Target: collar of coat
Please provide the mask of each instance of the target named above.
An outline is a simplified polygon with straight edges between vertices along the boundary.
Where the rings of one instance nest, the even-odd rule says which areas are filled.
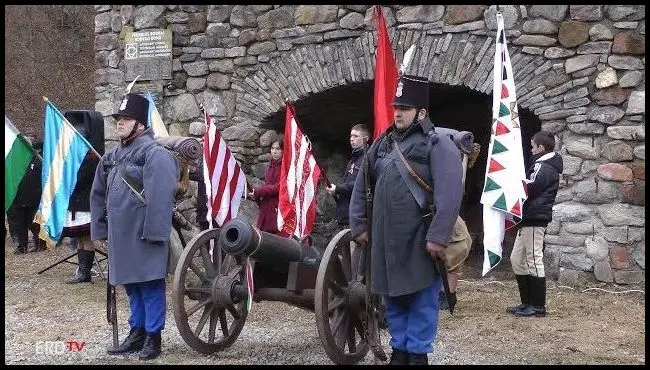
[[[542,155],[534,161],[536,162],[540,162],[545,161],[551,158],[555,155],[555,152],[550,152]]]
[[[355,148],[351,150],[351,160],[353,160],[363,155],[364,149],[363,147],[358,147],[360,148]],[[367,148],[367,144],[363,144],[366,145],[366,150]]]
[[[405,130],[405,135],[403,137],[410,135],[414,131],[419,129],[422,133],[427,134],[430,130],[434,128],[433,124],[430,120],[428,116],[423,119],[414,123],[414,124]],[[395,125],[394,122],[386,131],[386,136],[391,134],[395,135],[399,135]]]
[[[151,127],[148,127],[138,135],[133,138],[129,140],[121,140],[120,142],[120,146],[122,147],[126,147],[136,144],[134,143],[139,143],[153,139],[154,139],[153,135],[153,131]]]

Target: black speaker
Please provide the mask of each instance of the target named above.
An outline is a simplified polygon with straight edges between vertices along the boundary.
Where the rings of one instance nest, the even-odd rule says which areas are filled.
[[[65,118],[72,124],[93,147],[101,155],[103,155],[105,151],[104,132],[104,122],[103,117],[98,111],[82,110],[72,110],[64,113]]]

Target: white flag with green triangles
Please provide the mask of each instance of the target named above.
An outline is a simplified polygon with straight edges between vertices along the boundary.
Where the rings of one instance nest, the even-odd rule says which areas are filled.
[[[526,198],[525,182],[526,178],[520,125],[519,121],[514,78],[504,32],[504,24],[502,15],[497,12],[497,33],[494,63],[493,108],[493,120],[487,162],[484,187],[482,194],[484,235],[483,240],[484,249],[483,276],[500,262],[502,255],[502,244],[506,230],[520,222],[523,202]]]

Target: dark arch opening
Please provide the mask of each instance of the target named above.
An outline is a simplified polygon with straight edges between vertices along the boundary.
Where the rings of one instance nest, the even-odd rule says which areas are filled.
[[[481,151],[474,167],[467,170],[464,199],[461,214],[466,221],[473,238],[473,244],[468,263],[472,276],[480,275],[483,251],[482,240],[482,207],[480,199],[484,181],[492,120],[492,96],[472,90],[464,86],[455,86],[431,83],[429,95],[430,117],[434,125],[473,132],[476,142],[481,145]],[[358,123],[365,123],[373,130],[373,81],[366,81],[337,87],[309,96],[294,103],[298,121],[312,142],[318,161],[325,164],[327,158],[336,155],[347,160],[349,153],[349,132],[351,127]],[[520,108],[519,113],[522,132],[522,144],[526,169],[530,163],[530,137],[541,128],[541,121],[529,110]],[[514,239],[514,231],[506,233],[502,261],[493,273],[510,273],[510,266],[507,262]],[[265,118],[261,127],[283,132],[285,123],[285,108]],[[345,166],[344,162],[330,169],[324,168],[325,172],[329,174]],[[333,213],[324,217],[334,217]]]

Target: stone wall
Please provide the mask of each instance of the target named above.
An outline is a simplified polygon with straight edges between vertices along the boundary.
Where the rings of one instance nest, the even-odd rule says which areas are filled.
[[[564,157],[565,171],[545,241],[548,276],[570,283],[585,278],[621,284],[643,282],[645,266],[645,5],[508,5],[501,6],[516,83],[519,107],[531,110],[541,120],[543,129],[556,133],[557,149]],[[110,6],[96,6],[95,47],[98,68],[96,75],[96,109],[105,116],[108,147],[115,146],[114,123],[109,114],[116,110],[124,90],[123,46],[119,35],[126,24],[137,30],[170,27],[173,32],[173,79],[164,87],[163,118],[172,134],[202,135],[203,126],[200,103],[216,118],[223,135],[251,181],[257,181],[268,159],[267,148],[277,133],[259,127],[265,118],[283,109],[286,97],[294,102],[335,87],[373,79],[376,34],[371,24],[372,9],[366,5],[249,5],[182,5]],[[428,78],[431,82],[464,87],[491,95],[496,26],[495,5],[446,5],[412,6],[394,5],[382,7],[399,64],[405,50],[412,44],[419,45],[408,73]]]

